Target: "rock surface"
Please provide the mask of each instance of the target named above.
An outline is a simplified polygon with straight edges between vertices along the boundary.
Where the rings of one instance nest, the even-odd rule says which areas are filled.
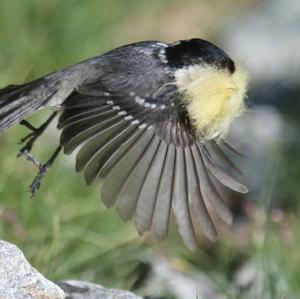
[[[133,294],[133,293],[115,289],[107,289],[99,285],[81,281],[64,281],[58,283],[60,287],[64,290],[67,299],[73,299],[142,299],[142,298]]]
[[[107,289],[99,285],[94,284],[81,281],[66,281],[60,282],[58,286],[48,280],[29,264],[21,250],[14,245],[5,241],[0,240],[0,299],[75,299],[141,299],[141,298],[129,292],[113,289]]]
[[[0,299],[32,299],[30,298],[38,299],[58,299],[65,298],[64,292],[57,286],[48,280],[30,265],[24,256],[20,249],[19,249],[14,245],[4,241],[0,241]]]

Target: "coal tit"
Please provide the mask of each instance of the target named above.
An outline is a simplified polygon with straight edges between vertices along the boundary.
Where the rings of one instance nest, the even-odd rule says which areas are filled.
[[[23,85],[13,85],[0,90],[0,133],[18,122],[33,131],[22,140],[25,144],[20,152],[39,166],[39,173],[29,188],[33,194],[38,190],[41,180],[61,150],[69,154],[79,147],[76,159],[76,170],[83,173],[88,185],[99,179],[102,184],[102,199],[107,207],[115,205],[122,219],[127,220],[134,218],[137,231],[141,234],[151,230],[158,238],[163,238],[167,235],[171,211],[174,214],[180,235],[186,245],[193,251],[197,245],[195,227],[200,224],[206,236],[212,240],[216,238],[216,229],[211,217],[211,210],[228,225],[232,222],[232,215],[216,187],[216,181],[236,192],[245,193],[249,190],[225,171],[216,157],[229,161],[225,152],[225,148],[233,150],[224,140],[231,121],[245,110],[244,102],[247,88],[248,74],[222,50],[211,43],[201,39],[192,39],[169,43],[148,41],[122,46],[102,55],[82,62]],[[59,112],[58,127],[61,131],[60,144],[46,164],[42,165],[30,152],[35,141],[41,134]],[[33,127],[25,118],[44,107],[52,107],[57,110],[38,128]]]

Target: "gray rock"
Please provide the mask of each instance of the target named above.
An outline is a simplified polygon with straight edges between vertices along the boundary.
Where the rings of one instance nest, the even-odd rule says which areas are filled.
[[[58,283],[60,287],[48,280],[29,264],[22,252],[14,245],[5,241],[0,240],[0,299],[75,299],[141,299],[141,298],[127,291],[112,289],[107,289],[99,285],[81,281],[65,281]]]
[[[57,286],[48,280],[30,265],[20,250],[14,245],[4,241],[0,241],[0,298],[4,299],[60,299],[65,298],[63,291]]]
[[[64,290],[67,299],[142,299],[142,298],[133,294],[133,293],[115,289],[108,289],[98,285],[86,282],[78,281],[64,281],[58,283],[60,287]]]

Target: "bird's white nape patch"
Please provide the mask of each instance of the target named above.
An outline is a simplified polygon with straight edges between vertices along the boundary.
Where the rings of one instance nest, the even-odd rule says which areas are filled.
[[[235,72],[231,74],[228,69],[221,69],[208,65],[196,65],[178,70],[175,74],[176,83],[183,96],[183,100],[186,104],[188,113],[193,125],[199,132],[204,139],[220,138],[225,136],[233,119],[240,115],[245,109],[245,100],[248,83],[248,73],[237,64],[235,68]]]

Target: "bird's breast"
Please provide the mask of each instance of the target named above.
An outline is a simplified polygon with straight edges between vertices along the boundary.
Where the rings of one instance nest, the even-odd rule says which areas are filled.
[[[187,108],[188,114],[194,127],[199,131],[204,139],[210,139],[218,137],[225,137],[231,122],[245,110],[245,96],[247,88],[248,78],[247,73],[238,66],[232,75],[226,70],[221,69],[205,65],[196,65],[177,71],[175,76],[177,85],[182,95],[182,99]]]

